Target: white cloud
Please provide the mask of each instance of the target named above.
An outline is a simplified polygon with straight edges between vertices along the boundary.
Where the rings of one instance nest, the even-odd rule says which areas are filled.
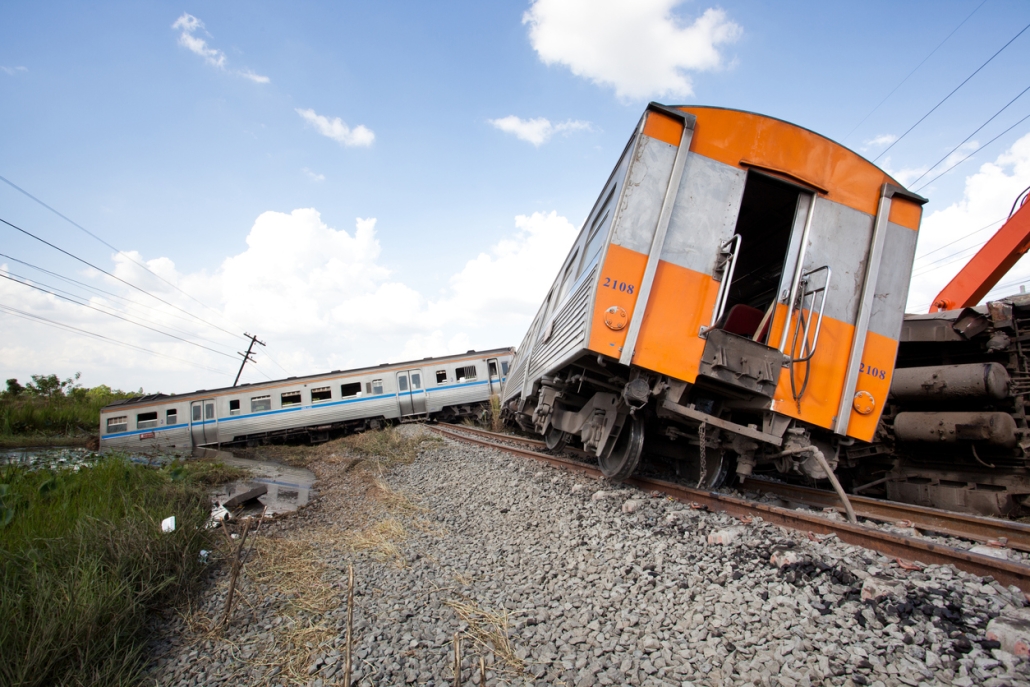
[[[21,66],[10,67],[6,66],[0,66],[0,70],[9,75],[13,76],[28,71],[27,67]]]
[[[204,29],[204,23],[196,17],[184,12],[172,25],[171,29],[181,29],[178,43],[202,58],[209,64],[221,70],[225,71],[227,67],[227,59],[225,53],[208,45],[205,39],[194,35],[200,30]],[[257,74],[248,69],[234,71],[237,75],[259,84],[265,84],[270,82],[269,77]]]
[[[980,145],[976,140],[967,142],[951,153],[942,161],[932,168],[926,165],[910,168],[903,168],[895,171],[891,170],[891,157],[884,158],[883,169],[900,183],[905,186],[919,182],[925,183],[930,179],[961,161],[972,152],[979,149]]]
[[[332,139],[343,145],[350,147],[359,146],[370,146],[374,142],[375,136],[374,132],[362,125],[350,128],[338,117],[331,120],[325,116],[319,115],[312,109],[303,109],[297,108],[296,112],[322,135]]]
[[[322,182],[326,178],[324,174],[316,173],[306,167],[301,170],[307,175],[310,180],[317,182]]]
[[[723,60],[718,47],[736,40],[743,30],[720,9],[708,8],[690,24],[672,12],[684,0],[535,0],[523,17],[523,23],[528,24],[531,44],[544,64],[563,64],[575,74],[601,85],[613,87],[620,98],[637,99],[664,96],[690,96],[693,92],[689,71],[706,71],[721,67]]]
[[[585,130],[589,132],[593,128],[589,122],[577,120],[568,120],[564,122],[553,124],[546,118],[523,119],[513,115],[501,118],[488,120],[491,125],[500,130],[511,134],[538,147],[549,140],[554,134]]]
[[[1017,195],[1030,185],[1030,134],[1026,134],[992,162],[984,163],[977,172],[966,178],[965,189],[961,200],[924,218],[920,230],[919,242],[908,306],[908,312],[925,312],[936,295],[968,261],[984,241],[991,237],[1007,216]],[[993,298],[1017,292],[1020,279],[1030,279],[1030,263],[1024,257],[1001,280],[998,287],[989,297]]]
[[[895,142],[899,138],[895,135],[891,134],[880,134],[864,142],[867,147],[883,147]]]
[[[266,211],[256,219],[246,239],[246,250],[224,259],[214,271],[183,273],[168,258],[145,259],[136,253],[114,256],[111,271],[120,278],[142,286],[166,300],[232,330],[252,331],[270,345],[257,351],[258,368],[246,367],[243,382],[263,381],[258,369],[277,379],[288,375],[270,363],[269,354],[295,375],[518,344],[554,278],[576,234],[576,227],[554,212],[517,216],[512,234],[470,260],[449,279],[442,293],[423,294],[404,283],[385,267],[374,218],[358,219],[350,232],[328,227],[315,209],[299,209],[289,213]],[[66,377],[81,369],[86,385],[105,383],[120,387],[179,392],[230,384],[239,363],[0,279],[0,304],[8,305],[222,371],[221,375],[196,369],[183,362],[156,357],[75,335],[65,334],[0,313],[5,335],[0,342],[0,372],[7,378],[54,372]],[[137,313],[187,331],[186,338],[205,337],[217,343],[200,343],[234,354],[242,343],[125,287],[116,280],[97,274],[78,276],[133,301]],[[134,260],[142,261],[153,271],[204,301],[217,312],[207,311],[147,273]],[[97,296],[92,302],[102,305],[108,302]],[[504,288],[511,283],[521,284],[519,289]]]

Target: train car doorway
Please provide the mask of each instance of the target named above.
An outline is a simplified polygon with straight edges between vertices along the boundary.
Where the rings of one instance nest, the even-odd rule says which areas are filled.
[[[215,399],[205,399],[200,401],[191,402],[190,426],[191,430],[191,440],[194,447],[201,446],[217,442],[217,419],[215,411]]]
[[[813,200],[812,194],[798,186],[753,170],[748,174],[735,232],[741,242],[721,321],[717,326],[738,335],[749,337],[775,347],[777,342],[767,342],[770,323],[776,303],[787,299],[801,247],[801,239],[810,204]]]
[[[495,357],[487,360],[488,368],[488,376],[491,395],[500,393],[501,389],[501,383],[499,371],[499,362]]]
[[[410,370],[397,373],[398,398],[401,416],[416,415],[426,413],[426,395],[423,388],[420,370]]]

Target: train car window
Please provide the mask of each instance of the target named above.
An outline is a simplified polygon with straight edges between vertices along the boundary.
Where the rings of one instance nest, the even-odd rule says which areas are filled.
[[[174,425],[177,424],[177,409],[172,408],[166,411],[166,426]]]
[[[202,411],[200,403],[192,406],[192,420],[195,422],[200,422],[202,419]]]
[[[293,391],[291,392],[286,392],[281,394],[281,408],[289,407],[299,405],[302,403],[301,391]]]
[[[362,386],[360,382],[355,383],[341,384],[341,397],[343,398],[356,397],[361,395]]]
[[[158,416],[157,412],[149,412],[145,413],[141,413],[137,414],[137,429],[152,428],[158,426]]]
[[[463,382],[472,381],[477,378],[476,368],[473,364],[473,366],[460,367],[456,368],[455,375],[456,373],[456,378],[459,383]]]
[[[509,364],[506,360],[501,362],[502,374],[503,376],[507,376],[509,369]]]
[[[371,382],[372,395],[378,395],[383,393],[383,383],[381,379],[376,379]]]
[[[497,377],[497,367],[496,362],[492,360],[488,362],[488,371],[490,377]]]
[[[408,391],[407,377],[406,375],[398,376],[398,385],[399,391],[403,392]]]
[[[436,373],[436,384],[443,384],[448,381],[447,372],[446,370],[438,370]]]
[[[251,412],[271,411],[271,400],[269,395],[251,398]]]
[[[331,387],[324,387],[322,388],[313,388],[311,391],[312,403],[322,402],[331,400]]]
[[[107,419],[107,433],[126,431],[127,427],[127,416],[121,416],[117,417],[112,417]]]
[[[214,403],[210,402],[205,403],[205,420],[209,420],[214,419],[215,414],[214,407]]]
[[[555,302],[560,304],[567,294],[573,282],[573,270],[576,264],[578,253],[574,253],[565,270],[558,297]]]
[[[240,402],[238,399],[233,399],[229,401],[229,416],[240,415],[241,411]]]
[[[421,382],[420,373],[414,372],[410,374],[411,382],[411,386],[413,390],[417,390],[421,389]]]

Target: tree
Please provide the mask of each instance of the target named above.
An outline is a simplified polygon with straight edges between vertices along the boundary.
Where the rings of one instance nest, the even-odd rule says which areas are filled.
[[[81,372],[77,372],[74,377],[61,381],[56,374],[44,375],[32,375],[32,382],[25,387],[32,395],[44,398],[49,402],[70,392],[78,386],[77,382],[81,376]]]
[[[6,393],[8,396],[15,397],[19,396],[25,389],[18,381],[16,378],[6,379]]]

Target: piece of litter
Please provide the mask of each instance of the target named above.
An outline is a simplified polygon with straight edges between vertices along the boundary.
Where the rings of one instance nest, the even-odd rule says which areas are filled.
[[[235,533],[232,533],[231,536],[232,539],[235,540],[239,538],[239,534]]]
[[[162,532],[168,533],[174,531],[176,527],[175,516],[171,516],[162,520],[161,525]]]
[[[209,551],[201,549],[199,553],[198,560],[199,563],[206,564],[208,561]]]

